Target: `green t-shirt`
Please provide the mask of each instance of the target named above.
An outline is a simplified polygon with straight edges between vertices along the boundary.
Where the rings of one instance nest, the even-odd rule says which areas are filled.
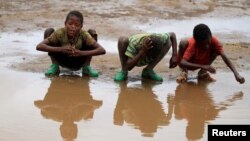
[[[147,33],[143,34],[139,34],[133,35],[129,37],[129,43],[127,49],[125,53],[125,55],[131,58],[135,57],[138,53],[142,47],[142,45],[144,38],[152,35],[160,36],[162,38],[163,44],[167,44],[169,41],[169,34],[167,33]],[[148,56],[145,57],[140,59],[136,66],[142,66],[147,65],[153,61],[154,59],[152,57]]]
[[[82,50],[85,48],[83,47],[91,46],[96,43],[96,42],[87,31],[83,30],[81,30],[79,35],[77,35],[79,36],[73,39],[75,40],[69,40],[67,34],[67,32],[65,28],[60,28],[51,34],[48,39],[50,44],[60,46],[64,46],[69,44],[74,45],[76,49]]]

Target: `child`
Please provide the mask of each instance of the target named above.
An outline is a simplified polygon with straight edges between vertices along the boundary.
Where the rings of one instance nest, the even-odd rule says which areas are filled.
[[[141,34],[133,35],[130,37],[120,37],[118,41],[118,48],[120,60],[122,68],[122,70],[115,75],[114,80],[117,81],[122,81],[126,79],[127,77],[128,71],[132,70],[135,66],[147,66],[143,69],[141,77],[146,78],[156,81],[163,81],[162,77],[155,73],[153,69],[162,59],[169,50],[172,45],[172,56],[170,60],[170,68],[173,68],[177,66],[177,46],[175,33],[170,32],[172,33],[161,33],[155,34],[157,33],[149,34]]]
[[[240,84],[244,83],[245,81],[244,77],[240,76],[240,74],[238,73],[233,65],[224,52],[221,44],[215,36],[212,36],[212,34],[208,26],[204,24],[199,24],[194,27],[193,33],[193,37],[187,40],[181,40],[179,46],[178,57],[178,61],[179,65],[182,70],[182,73],[176,78],[177,82],[183,82],[187,81],[188,70],[193,70],[200,69],[198,73],[198,79],[201,79],[209,81],[214,81],[216,80],[212,78],[208,72],[212,73],[216,72],[215,68],[211,66],[212,62],[215,60],[218,55],[220,55],[225,63],[231,70],[233,72],[236,79]]]
[[[91,68],[90,63],[92,56],[98,55],[105,54],[105,50],[97,41],[97,35],[94,29],[88,31],[82,30],[83,22],[83,18],[82,14],[78,11],[70,11],[67,16],[65,22],[65,27],[58,29],[55,32],[53,28],[49,28],[45,31],[44,36],[44,40],[36,46],[36,50],[43,51],[47,52],[51,59],[52,63],[49,69],[45,73],[46,76],[50,76],[55,75],[60,73],[59,66],[65,67],[74,70],[78,70],[82,68],[82,75],[94,77],[98,77],[99,73]]]

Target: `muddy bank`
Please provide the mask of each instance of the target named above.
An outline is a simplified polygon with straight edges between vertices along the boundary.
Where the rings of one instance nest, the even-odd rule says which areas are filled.
[[[44,73],[45,71],[49,66],[51,62],[49,56],[45,53],[43,54],[36,55],[32,54],[20,54],[19,53],[20,57],[11,62],[9,62],[7,66],[10,68],[15,70],[27,72]],[[105,78],[106,79],[112,79],[115,74],[119,69],[120,71],[120,64],[119,57],[117,53],[107,53],[107,54],[100,56],[93,57],[92,60],[91,65],[96,69],[101,72],[101,77]],[[248,61],[246,60],[250,60],[250,52],[249,48],[244,46],[245,45],[237,44],[225,44],[224,47],[225,51],[228,55],[230,59],[237,69],[239,71],[249,71],[250,69],[250,65]],[[169,69],[169,57],[170,53],[168,53],[168,55],[156,66],[155,70],[167,78],[171,77],[169,78],[176,77],[179,73],[179,68]],[[214,67],[219,71],[230,71],[230,70],[219,56],[218,58],[213,64]],[[141,67],[135,67],[131,72],[132,75],[140,75],[141,72],[143,68]],[[2,58],[1,56],[0,59]],[[19,63],[14,63],[17,62]]]
[[[246,0],[235,1],[231,0],[225,1],[201,0],[178,0],[158,0],[154,1],[142,0],[130,0],[126,1],[118,0],[102,0],[84,1],[80,0],[64,1],[55,0],[51,1],[47,0],[42,1],[32,0],[29,1],[25,0],[14,0],[10,1],[2,1],[0,5],[0,32],[13,31],[26,33],[24,32],[35,30],[43,30],[48,27],[53,27],[57,28],[63,26],[66,14],[71,10],[80,10],[83,14],[85,18],[84,28],[95,28],[103,38],[113,38],[117,39],[121,34],[126,35],[141,32],[141,30],[132,28],[133,25],[146,23],[153,19],[157,20],[158,19],[163,19],[167,20],[172,19],[179,19],[179,20],[202,16],[211,17],[227,17],[250,16],[250,2]]]

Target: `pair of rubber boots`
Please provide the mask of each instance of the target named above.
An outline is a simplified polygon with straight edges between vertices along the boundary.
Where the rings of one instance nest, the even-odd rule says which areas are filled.
[[[94,70],[93,70],[91,66],[85,66],[83,67],[82,68],[82,75],[86,76],[97,77],[99,76],[99,72],[98,72]],[[56,75],[60,73],[59,65],[55,64],[51,64],[50,67],[45,73],[46,76],[51,76]]]
[[[156,81],[163,81],[163,78],[157,74],[151,69],[143,69],[141,77],[143,78],[150,79]],[[114,78],[114,81],[124,81],[127,77],[128,72],[126,71],[120,70],[122,71],[117,72]]]

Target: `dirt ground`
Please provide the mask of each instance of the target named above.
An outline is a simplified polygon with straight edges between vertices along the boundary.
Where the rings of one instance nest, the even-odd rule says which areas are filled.
[[[237,0],[239,1],[229,0],[226,1],[222,0],[218,1],[212,0],[156,0],[152,1],[148,0],[78,0],[46,0],[42,1],[34,0],[15,0],[7,1],[1,0],[0,7],[0,32],[13,32],[24,33],[32,31],[42,31],[47,28],[50,27],[58,28],[64,26],[65,17],[70,10],[78,10],[82,12],[84,16],[84,29],[92,28],[96,29],[101,39],[112,39],[116,40],[119,36],[123,35],[128,36],[132,34],[144,32],[140,30],[132,28],[133,25],[137,25],[149,22],[150,24],[150,19],[172,19],[181,20],[204,15],[208,17],[233,17],[250,16],[250,0]],[[250,70],[250,65],[249,63],[250,57],[249,43],[236,43],[224,43],[225,52],[234,64],[238,70]],[[18,70],[34,72],[42,72],[49,66],[50,62],[48,55],[38,55],[24,54],[23,61],[20,63],[11,65],[11,67]],[[117,54],[108,53],[105,55],[94,57],[92,63],[94,67],[109,76],[113,76],[115,72],[120,66],[119,58]],[[160,73],[166,72],[170,72],[170,75],[177,73],[176,69],[168,70],[168,59],[164,59],[157,68]],[[215,67],[222,70],[229,70],[220,58],[214,63]],[[136,71],[141,69],[135,69]]]

